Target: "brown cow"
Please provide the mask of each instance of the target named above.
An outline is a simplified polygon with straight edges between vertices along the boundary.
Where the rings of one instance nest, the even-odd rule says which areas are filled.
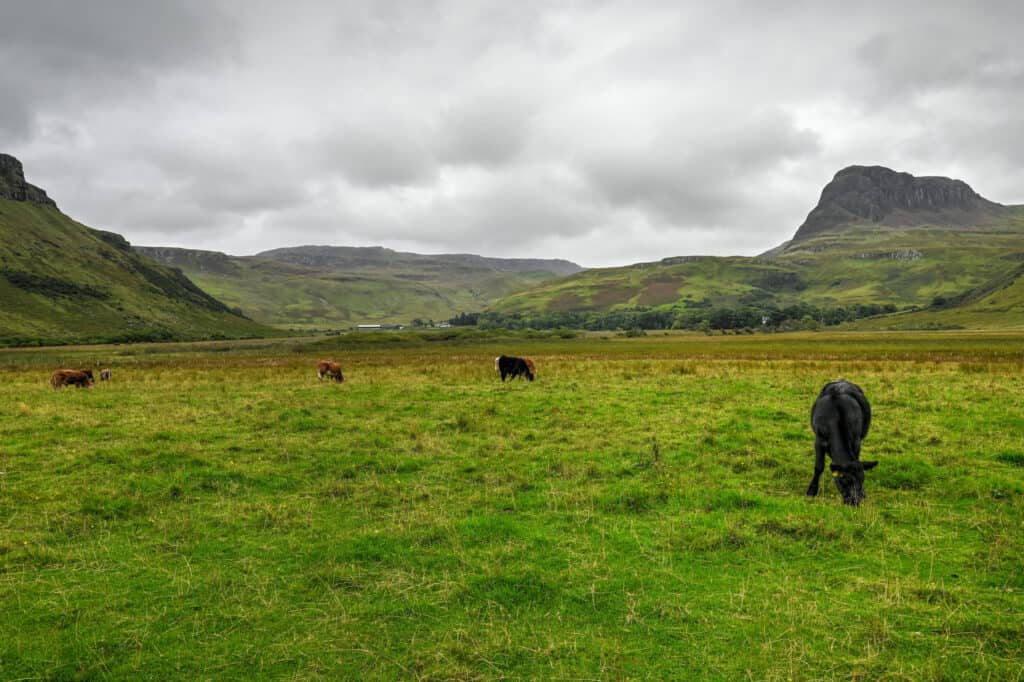
[[[50,383],[55,390],[64,386],[91,387],[94,383],[94,379],[91,370],[77,370],[61,369],[53,372]]]
[[[321,383],[326,375],[330,380],[332,378],[339,383],[343,382],[344,378],[340,366],[337,362],[325,360],[322,360],[318,363],[317,372],[319,380]]]
[[[523,360],[527,366],[530,371],[532,375],[536,376],[536,369],[534,363],[531,358],[527,357],[523,357]]]

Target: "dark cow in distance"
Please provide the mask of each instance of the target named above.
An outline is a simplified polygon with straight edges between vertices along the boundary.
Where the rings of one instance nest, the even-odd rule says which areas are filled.
[[[522,358],[502,355],[495,358],[495,368],[500,374],[503,383],[507,377],[513,379],[522,375],[531,382],[534,380],[534,375],[526,361]]]
[[[864,471],[875,468],[877,461],[860,461],[861,443],[868,433],[871,421],[871,408],[861,389],[845,379],[825,384],[813,406],[811,414],[811,422],[815,437],[815,463],[814,474],[807,491],[808,496],[816,496],[819,490],[819,479],[824,467],[824,458],[827,453],[831,460],[830,468],[836,485],[842,496],[844,504],[858,506],[865,497],[864,484]]]
[[[52,387],[56,390],[64,386],[76,386],[80,388],[88,388],[94,384],[94,378],[91,370],[79,370],[61,369],[53,372],[50,382]]]
[[[344,379],[340,366],[337,362],[325,360],[322,360],[318,363],[317,372],[319,380],[321,383],[325,378],[332,379],[339,383],[343,383]]]

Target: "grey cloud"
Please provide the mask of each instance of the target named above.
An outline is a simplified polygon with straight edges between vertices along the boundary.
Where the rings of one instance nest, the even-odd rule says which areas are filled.
[[[28,102],[23,98],[21,90],[9,74],[0,74],[0,102],[4,103],[0,107],[0,139],[10,139],[25,138],[29,135],[31,128],[32,115]]]
[[[0,3],[0,42],[7,53],[50,73],[112,70],[121,72],[138,68],[168,66],[195,62],[230,51],[234,43],[235,21],[215,4],[198,0],[181,0],[171,3],[124,0],[91,0],[87,2],[71,2],[60,0],[34,0],[30,3]]]
[[[955,173],[999,202],[1024,201],[1019,164],[1024,148],[1018,113],[1024,105],[1024,54],[1018,35],[1024,4],[990,0],[974,3],[911,0],[905,3],[697,2],[364,2],[79,2],[0,3],[0,140],[25,162],[29,179],[45,187],[65,211],[89,224],[183,245],[210,245],[239,254],[287,243],[365,243],[528,256],[560,256],[596,265],[682,254],[762,250],[791,236],[834,171],[851,163],[881,163],[918,173]]]
[[[528,142],[531,119],[536,105],[529,93],[508,90],[501,92],[490,92],[480,95],[476,93],[449,107],[441,115],[441,130],[439,136],[439,157],[446,162],[456,164],[478,164],[486,166],[498,166],[512,161]]]
[[[40,0],[27,3],[0,3],[0,62],[5,66],[0,81],[1,102],[0,125],[15,140],[29,139],[43,117],[75,120],[87,112],[121,101],[135,107],[146,99],[161,78],[227,62],[237,55],[236,22],[213,3],[194,0],[170,3],[123,0],[101,0],[82,2]]]
[[[315,153],[325,170],[336,172],[352,184],[372,188],[422,184],[429,182],[436,176],[438,165],[422,133],[412,121],[400,122],[391,117],[392,123],[381,120],[350,125],[327,134],[324,139],[309,142],[316,147]]]
[[[955,31],[929,31],[929,39],[922,41],[907,41],[904,35],[892,33],[877,34],[863,43],[857,50],[857,57],[875,79],[876,99],[897,99],[937,90],[961,87],[1003,87],[1018,84],[1024,79],[1024,62],[1006,50],[988,45],[957,45]]]
[[[723,223],[734,210],[738,196],[752,177],[775,170],[783,161],[813,155],[819,151],[819,140],[813,132],[797,129],[787,116],[777,111],[769,111],[726,122],[713,113],[686,122],[679,127],[664,131],[649,142],[637,144],[592,158],[587,165],[589,177],[611,203],[640,206],[657,211],[665,222],[672,224],[714,225]]]

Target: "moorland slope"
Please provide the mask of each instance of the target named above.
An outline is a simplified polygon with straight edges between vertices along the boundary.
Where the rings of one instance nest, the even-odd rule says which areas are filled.
[[[121,235],[84,226],[62,213],[44,191],[25,182],[22,164],[12,156],[0,154],[0,345],[158,340],[183,340],[261,336],[273,332],[206,293],[176,269],[161,265],[135,252]]]

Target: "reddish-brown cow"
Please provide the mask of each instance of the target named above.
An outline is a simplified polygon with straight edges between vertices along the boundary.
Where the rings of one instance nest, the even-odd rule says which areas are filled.
[[[50,383],[55,390],[65,386],[89,387],[93,385],[94,381],[93,375],[91,370],[77,370],[61,369],[53,372]]]
[[[330,379],[333,379],[339,383],[343,382],[344,378],[340,366],[337,362],[325,360],[321,360],[318,364],[317,371],[319,381],[322,382],[325,376]]]

